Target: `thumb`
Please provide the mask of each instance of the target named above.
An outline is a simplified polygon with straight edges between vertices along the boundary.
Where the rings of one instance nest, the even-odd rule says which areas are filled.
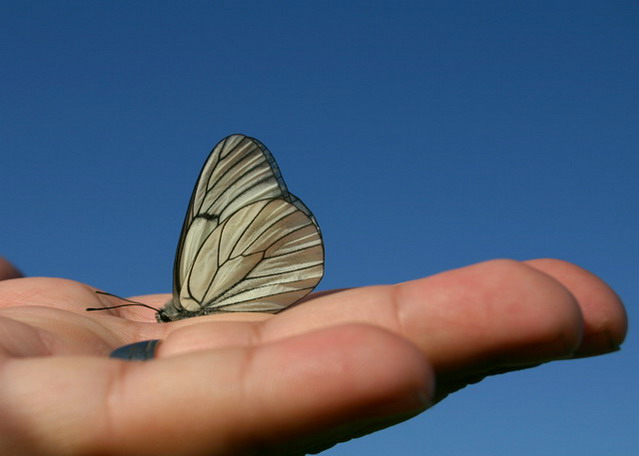
[[[214,349],[137,363],[85,357],[52,357],[43,359],[49,372],[28,372],[15,368],[4,387],[12,406],[32,415],[28,417],[30,434],[40,436],[40,448],[47,448],[47,454],[179,454],[184,455],[301,454],[326,448],[336,443],[398,422],[424,410],[433,391],[434,381],[432,370],[419,350],[405,339],[380,328],[358,324],[349,324],[307,333],[257,346]],[[19,360],[25,364],[38,362],[37,358]],[[55,379],[56,394],[52,394],[51,379]]]

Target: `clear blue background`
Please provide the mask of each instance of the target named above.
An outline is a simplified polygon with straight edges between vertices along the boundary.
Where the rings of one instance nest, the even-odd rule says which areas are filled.
[[[169,292],[174,251],[186,206],[199,169],[212,146],[225,135],[239,131],[259,138],[274,152],[291,189],[311,207],[321,223],[327,248],[327,273],[319,289],[403,281],[497,257],[515,258],[556,257],[574,262],[602,276],[625,299],[632,320],[637,317],[638,286],[639,6],[636,1],[466,1],[450,2],[184,2],[6,2],[0,2],[0,173],[1,197],[0,252],[30,275],[69,277],[123,295]],[[537,369],[495,377],[468,388],[405,424],[333,448],[326,455],[428,454],[433,455],[639,455],[638,347],[633,329],[622,352],[603,357],[550,364]]]

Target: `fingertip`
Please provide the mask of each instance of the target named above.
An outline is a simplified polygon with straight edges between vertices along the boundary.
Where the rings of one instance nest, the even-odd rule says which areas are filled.
[[[277,350],[269,360],[270,368],[281,372],[288,371],[295,380],[305,382],[305,377],[321,371],[324,380],[320,385],[328,389],[322,396],[333,397],[341,391],[348,390],[351,400],[380,404],[380,412],[389,413],[404,409],[424,409],[434,393],[434,371],[426,358],[419,348],[401,336],[376,326],[357,323],[352,323],[324,329],[274,342],[268,345]],[[300,384],[298,389],[293,388],[305,396],[305,390]]]
[[[582,337],[583,321],[578,304],[570,292],[555,279],[521,262],[505,259],[497,259],[446,272],[418,281],[403,285],[401,299],[420,310],[428,305],[431,319],[404,318],[406,330],[416,336],[439,371],[454,371],[474,363],[478,365],[500,363],[536,363],[569,356],[578,347]]]
[[[526,264],[552,277],[563,285],[574,296],[580,307],[584,320],[584,335],[581,344],[574,354],[581,356],[591,356],[617,350],[624,340],[627,333],[628,325],[627,315],[622,301],[612,288],[601,278],[589,271],[577,265],[561,260],[544,258],[526,261]]]
[[[278,414],[270,413],[268,440],[273,442],[294,441],[300,436],[312,436],[313,443],[306,441],[304,451],[326,448],[335,444],[405,420],[425,410],[433,401],[435,381],[432,367],[420,350],[409,341],[391,332],[372,325],[353,323],[329,328],[269,343],[252,357],[252,366],[246,377],[254,380],[244,384],[262,400],[254,400],[271,411],[277,403]],[[265,378],[262,372],[278,372],[277,376]],[[271,397],[266,403],[264,397]]]
[[[0,280],[4,280],[23,277],[22,272],[14,265],[3,257],[0,257]]]
[[[567,287],[553,277],[523,262],[513,262],[518,270],[515,274],[521,274],[522,295],[528,294],[534,297],[534,304],[520,309],[522,320],[532,334],[536,334],[536,338],[539,342],[538,346],[531,345],[531,349],[550,359],[572,355],[582,342],[584,331],[584,320],[583,313],[576,298]],[[543,357],[538,361],[544,361]]]

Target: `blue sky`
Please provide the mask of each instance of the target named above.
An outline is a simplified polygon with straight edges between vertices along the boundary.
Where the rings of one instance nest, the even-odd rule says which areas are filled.
[[[603,277],[627,302],[631,323],[637,316],[639,90],[639,5],[632,1],[459,2],[105,2],[36,2],[0,1],[0,117],[1,253],[29,274],[72,278],[124,296],[169,291],[175,246],[188,200],[200,167],[212,146],[226,134],[240,132],[259,138],[275,154],[290,189],[311,207],[322,226],[327,252],[327,271],[319,290],[403,281],[493,258],[557,257],[576,263]],[[637,455],[639,350],[632,326],[625,347],[615,355],[560,363],[492,378],[465,389],[426,413],[402,425],[335,447],[325,455],[435,454],[440,455]]]

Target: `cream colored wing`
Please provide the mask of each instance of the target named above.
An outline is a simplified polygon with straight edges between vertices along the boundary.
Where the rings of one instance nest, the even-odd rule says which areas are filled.
[[[218,312],[241,311],[276,312],[292,304],[310,292],[319,282],[323,274],[324,254],[320,230],[315,218],[307,207],[296,197],[289,193],[275,160],[266,147],[255,139],[241,135],[233,135],[224,139],[213,149],[202,170],[189,204],[175,258],[173,299],[158,315],[159,320],[166,321]]]

